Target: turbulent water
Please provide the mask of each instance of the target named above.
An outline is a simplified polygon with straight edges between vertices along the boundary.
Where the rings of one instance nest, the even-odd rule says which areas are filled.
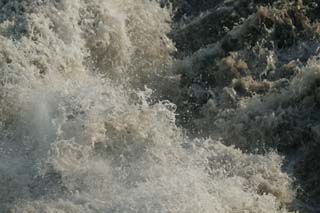
[[[0,8],[0,212],[191,212],[226,212],[289,212],[295,202],[295,188],[290,177],[283,168],[283,157],[275,151],[248,153],[243,152],[233,146],[226,146],[223,137],[231,134],[232,130],[225,128],[208,138],[208,134],[193,137],[176,122],[176,105],[165,99],[176,100],[179,88],[179,81],[174,58],[175,46],[167,36],[171,29],[171,11],[166,8],[161,8],[157,2],[144,0],[1,0]],[[318,63],[311,60],[304,70],[311,70],[308,75],[303,71],[286,92],[267,98],[267,107],[254,99],[243,104],[241,115],[247,115],[248,111],[261,112],[277,102],[307,89],[307,83],[319,75]],[[199,119],[198,123],[210,130],[210,121]],[[232,137],[232,144],[237,144],[242,138]],[[185,64],[190,65],[192,59],[185,59]],[[228,122],[240,121],[238,117]],[[203,50],[202,55],[211,51]],[[222,127],[230,125],[224,122]]]

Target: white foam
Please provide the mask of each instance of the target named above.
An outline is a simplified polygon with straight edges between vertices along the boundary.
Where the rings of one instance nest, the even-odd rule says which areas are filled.
[[[0,211],[27,212],[278,212],[285,212],[284,204],[291,201],[290,179],[281,170],[282,158],[274,152],[266,156],[245,154],[235,148],[223,146],[221,142],[208,139],[189,140],[175,124],[174,106],[166,101],[149,105],[150,90],[143,91],[144,86],[154,87],[166,85],[159,81],[172,61],[170,54],[174,49],[172,43],[166,36],[170,29],[170,13],[158,6],[157,2],[141,0],[126,0],[22,1],[13,0],[1,6],[0,41],[0,161]]]

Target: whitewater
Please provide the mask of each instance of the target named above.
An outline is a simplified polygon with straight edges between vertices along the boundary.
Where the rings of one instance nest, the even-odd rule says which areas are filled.
[[[186,212],[251,213],[289,212],[295,200],[295,190],[290,175],[283,168],[284,157],[275,151],[246,153],[235,147],[225,145],[223,136],[230,133],[228,129],[217,137],[204,135],[190,136],[187,130],[176,123],[176,104],[163,97],[176,98],[179,88],[179,78],[173,56],[176,50],[174,43],[166,36],[171,32],[171,8],[161,8],[158,2],[145,0],[1,0],[0,5],[0,212],[66,212],[107,212]],[[297,84],[303,84],[314,77],[310,74],[296,81],[291,90],[268,101],[269,105],[298,88]],[[318,75],[316,62],[309,62],[311,69]],[[259,104],[255,102],[247,107],[263,110]],[[237,138],[233,138],[233,144],[237,144]]]

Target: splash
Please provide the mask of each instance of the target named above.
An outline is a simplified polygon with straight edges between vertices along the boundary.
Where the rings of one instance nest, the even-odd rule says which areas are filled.
[[[287,212],[286,206],[293,200],[294,194],[289,177],[281,171],[283,158],[273,151],[268,154],[246,154],[235,148],[226,146],[219,140],[200,138],[192,139],[187,136],[184,130],[176,126],[175,113],[176,106],[168,101],[154,98],[152,88],[172,92],[165,89],[168,78],[174,82],[174,77],[169,68],[173,60],[171,56],[175,49],[170,39],[166,36],[170,30],[171,12],[159,6],[158,2],[141,0],[99,0],[21,1],[0,1],[0,116],[0,212]]]

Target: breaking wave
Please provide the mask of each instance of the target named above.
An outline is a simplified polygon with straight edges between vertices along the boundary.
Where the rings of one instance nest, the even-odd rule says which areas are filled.
[[[179,79],[176,73],[177,67],[192,63],[190,57],[177,66],[174,59],[175,44],[166,36],[171,32],[171,9],[160,7],[158,2],[143,0],[43,0],[39,1],[1,0],[0,5],[0,201],[0,212],[194,212],[289,212],[295,200],[295,190],[290,177],[283,169],[284,158],[276,151],[245,153],[236,147],[247,146],[239,136],[242,125],[255,125],[244,121],[251,111],[262,114],[280,101],[284,102],[298,92],[297,88],[308,89],[306,84],[319,74],[317,61],[311,61],[305,69],[313,72],[302,72],[289,89],[265,101],[269,104],[263,107],[257,98],[247,102],[238,114],[228,121],[220,119],[220,130],[214,131],[208,119],[196,121],[207,130],[216,133],[192,136],[176,122],[176,105],[165,99],[179,103]],[[213,102],[207,109],[208,113],[215,110]],[[234,123],[238,127],[230,130],[228,122]],[[210,51],[202,50],[201,57]]]

